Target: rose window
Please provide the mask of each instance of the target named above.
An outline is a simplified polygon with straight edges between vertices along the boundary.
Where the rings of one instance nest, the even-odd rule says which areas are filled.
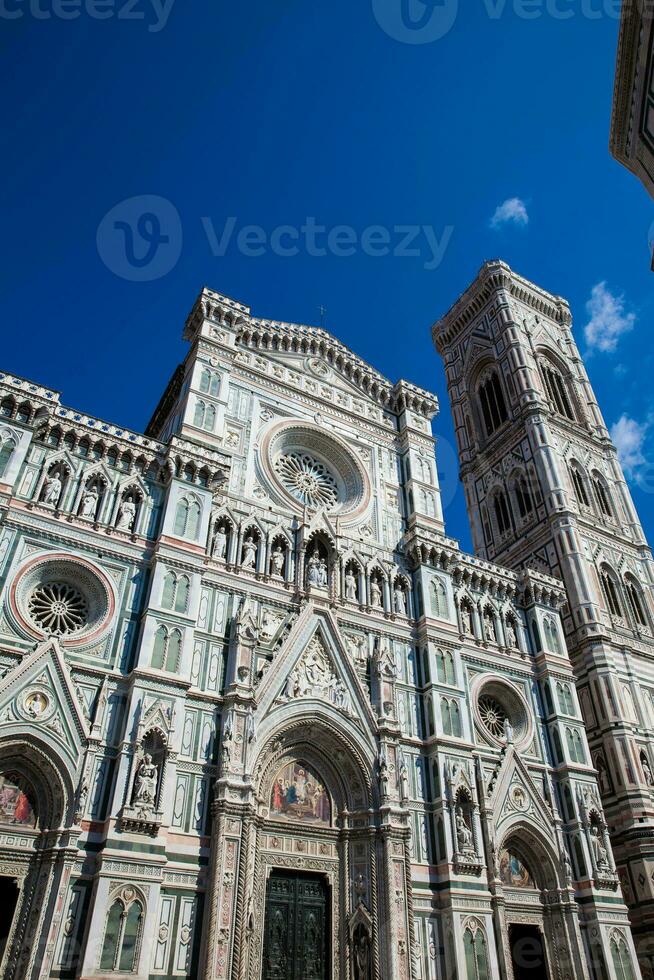
[[[33,591],[28,600],[28,612],[34,623],[49,634],[60,636],[77,632],[87,626],[89,611],[87,601],[81,593],[70,584],[55,581],[40,585]]]
[[[336,480],[327,467],[321,462],[307,453],[290,452],[276,459],[274,466],[277,477],[288,492],[303,503],[313,508],[324,507],[331,510],[338,501],[338,488]]]
[[[495,698],[489,695],[483,695],[479,698],[478,707],[481,718],[484,725],[491,735],[500,738],[504,735],[505,723],[507,719],[507,714],[500,702]]]

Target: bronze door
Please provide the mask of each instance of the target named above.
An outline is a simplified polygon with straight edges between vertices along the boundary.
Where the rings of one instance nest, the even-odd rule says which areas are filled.
[[[267,883],[264,946],[262,980],[328,980],[328,924],[327,887],[323,878],[283,872],[273,871]]]

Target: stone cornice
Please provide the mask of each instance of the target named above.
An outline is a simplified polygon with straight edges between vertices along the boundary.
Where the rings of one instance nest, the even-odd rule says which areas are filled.
[[[548,317],[558,323],[569,325],[572,320],[567,300],[547,292],[535,284],[515,273],[507,264],[500,260],[491,260],[484,264],[474,281],[449,309],[432,327],[432,340],[442,355],[448,346],[454,341],[459,332],[481,312],[499,291],[503,290],[540,314]]]

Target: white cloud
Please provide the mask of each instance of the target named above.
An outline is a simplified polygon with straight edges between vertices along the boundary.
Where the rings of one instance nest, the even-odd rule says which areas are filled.
[[[605,282],[601,282],[592,287],[590,299],[586,302],[586,310],[590,318],[584,329],[584,333],[589,353],[594,351],[611,352],[615,350],[621,336],[632,329],[636,320],[635,313],[625,312],[624,297],[613,294],[607,287]]]
[[[510,223],[522,226],[528,225],[529,218],[525,202],[517,197],[513,197],[506,200],[500,205],[496,209],[490,223],[492,228],[498,228],[505,224]]]
[[[646,459],[643,450],[649,423],[640,423],[624,414],[611,426],[610,435],[616,447],[620,461],[628,476],[633,476],[645,465]]]

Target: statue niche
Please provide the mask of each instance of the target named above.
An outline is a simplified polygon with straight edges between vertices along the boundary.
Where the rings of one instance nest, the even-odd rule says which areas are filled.
[[[121,817],[121,824],[124,829],[145,833],[156,834],[164,816],[159,806],[163,773],[166,754],[166,740],[158,730],[151,730],[146,733],[135,756],[130,801],[123,809]]]

